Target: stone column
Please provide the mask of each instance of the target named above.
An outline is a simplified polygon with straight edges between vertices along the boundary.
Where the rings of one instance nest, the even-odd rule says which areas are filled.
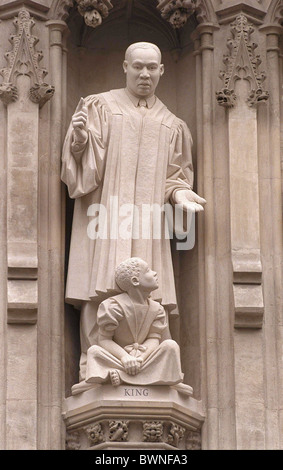
[[[60,177],[62,142],[63,94],[67,91],[62,89],[66,82],[63,71],[63,48],[64,42],[63,33],[66,28],[66,22],[59,20],[50,20],[45,24],[49,30],[50,64],[50,76],[55,87],[56,91],[50,107],[50,129],[48,173],[47,179],[42,175],[41,179],[42,187],[42,194],[46,194],[48,198],[47,212],[42,214],[42,220],[48,235],[46,238],[42,231],[43,242],[41,247],[42,263],[42,270],[46,274],[42,288],[41,306],[44,312],[45,331],[48,330],[50,336],[49,341],[46,345],[46,354],[41,356],[41,367],[48,371],[47,382],[48,388],[46,389],[43,381],[41,390],[42,394],[42,403],[41,410],[42,416],[41,423],[45,422],[43,418],[48,419],[49,424],[46,428],[42,427],[42,434],[49,432],[49,442],[47,448],[52,449],[60,449],[64,447],[64,431],[62,423],[61,409],[64,392],[64,358],[63,343],[64,331],[63,327],[64,317],[64,231],[65,221],[64,198],[65,193]],[[44,445],[44,440],[42,436],[42,445]]]
[[[204,277],[205,311],[206,339],[210,338],[206,343],[206,365],[208,373],[206,377],[207,383],[207,446],[210,450],[218,448],[218,433],[212,432],[219,427],[218,418],[218,390],[216,378],[217,376],[217,327],[215,294],[216,290],[215,279],[215,254],[214,205],[213,168],[212,118],[212,79],[213,57],[213,42],[212,29],[210,25],[203,24],[199,27],[200,41],[200,50],[202,54],[202,142],[203,172],[202,176],[204,193],[204,197],[207,201],[202,238],[204,238]]]
[[[203,448],[209,449],[232,448],[234,443],[233,420],[231,416],[231,395],[233,399],[233,380],[231,376],[233,356],[231,349],[229,315],[227,315],[227,301],[229,305],[229,294],[218,298],[217,293],[221,283],[224,292],[230,278],[226,275],[220,280],[218,272],[223,270],[222,258],[221,247],[217,245],[217,225],[225,213],[223,207],[220,215],[217,210],[219,203],[216,199],[217,191],[215,181],[217,175],[215,145],[213,133],[214,129],[213,119],[215,106],[214,99],[214,33],[217,27],[209,23],[202,23],[197,28],[193,36],[195,43],[197,91],[196,96],[198,113],[197,117],[198,173],[198,180],[197,191],[204,196],[207,201],[204,214],[198,218],[199,260],[200,304],[200,334],[202,357],[202,398],[205,403],[207,417],[202,429]],[[230,434],[226,431],[230,428]]]
[[[265,116],[260,116],[260,135],[265,136],[265,142],[261,138],[259,160],[259,166],[261,186],[260,194],[262,203],[261,218],[262,255],[263,263],[263,278],[266,307],[265,312],[264,346],[265,390],[265,420],[266,424],[265,435],[267,449],[282,449],[283,443],[283,417],[282,413],[283,399],[282,395],[283,383],[283,370],[282,366],[283,348],[282,303],[282,191],[280,152],[280,99],[279,38],[282,33],[282,27],[275,24],[266,24],[259,29],[266,34],[266,51],[269,93],[269,107],[266,111]]]

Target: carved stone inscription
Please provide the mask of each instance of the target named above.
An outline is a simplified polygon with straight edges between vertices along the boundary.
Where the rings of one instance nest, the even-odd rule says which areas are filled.
[[[124,396],[127,397],[148,397],[149,395],[149,390],[146,388],[124,388]]]

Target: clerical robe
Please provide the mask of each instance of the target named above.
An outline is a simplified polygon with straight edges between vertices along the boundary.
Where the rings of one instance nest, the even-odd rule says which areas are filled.
[[[152,269],[158,273],[159,287],[152,295],[154,299],[160,301],[169,311],[175,309],[177,305],[170,245],[170,240],[165,229],[165,213],[161,215],[161,237],[154,235],[152,212],[149,217],[145,237],[141,233],[143,207],[162,207],[164,203],[171,201],[174,191],[178,189],[191,189],[193,184],[193,173],[191,151],[191,136],[186,124],[171,113],[157,97],[151,107],[142,115],[136,105],[123,88],[96,95],[91,95],[85,99],[88,115],[87,124],[88,140],[82,143],[74,143],[72,135],[73,128],[71,123],[65,141],[62,160],[62,179],[68,187],[70,197],[75,200],[66,292],[66,301],[78,306],[85,301],[101,301],[110,296],[121,292],[115,281],[115,268],[125,259],[137,256],[146,261]],[[101,204],[107,211],[109,223],[103,227],[103,234],[96,238],[90,234],[91,221],[95,219],[95,204]],[[118,212],[128,204],[135,208],[133,215],[127,219],[127,237],[110,227],[118,208],[117,227],[125,222],[125,214]],[[138,235],[136,229],[139,224],[140,231]]]
[[[100,304],[97,314],[97,322],[100,335],[115,342],[129,354],[138,357],[146,348],[142,345],[147,339],[154,338],[160,341],[163,332],[167,327],[165,310],[158,302],[148,299],[148,304],[144,306],[134,304],[127,293],[123,293],[114,297],[109,298]],[[96,345],[89,347],[87,354],[86,383],[101,383],[109,381],[110,370],[116,370],[123,382],[128,384],[143,385],[171,385],[180,383],[183,379],[181,368],[179,347],[174,340],[165,340],[147,357],[138,373],[134,376],[127,374],[120,360],[108,351],[101,347]]]

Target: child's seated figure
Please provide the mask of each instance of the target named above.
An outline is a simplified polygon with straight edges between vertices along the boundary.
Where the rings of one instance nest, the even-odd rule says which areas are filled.
[[[97,315],[97,321],[99,329],[98,345],[91,346],[88,350],[87,357],[86,384],[111,382],[115,386],[123,383],[137,385],[169,385],[180,384],[180,390],[189,394],[193,393],[191,387],[181,384],[183,377],[180,360],[180,353],[178,344],[172,339],[161,341],[162,332],[168,327],[164,308],[157,302],[150,299],[150,293],[159,287],[156,273],[149,268],[146,262],[138,258],[130,258],[119,265],[116,271],[116,281],[123,293],[107,299],[100,304]]]

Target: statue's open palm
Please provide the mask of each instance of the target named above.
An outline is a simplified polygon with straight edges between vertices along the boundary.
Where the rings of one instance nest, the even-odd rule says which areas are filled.
[[[204,205],[206,204],[206,200],[199,196],[193,191],[188,189],[183,189],[185,190],[180,189],[175,192],[174,199],[175,204],[182,206],[183,210],[188,211],[195,212],[199,212],[204,210]]]

